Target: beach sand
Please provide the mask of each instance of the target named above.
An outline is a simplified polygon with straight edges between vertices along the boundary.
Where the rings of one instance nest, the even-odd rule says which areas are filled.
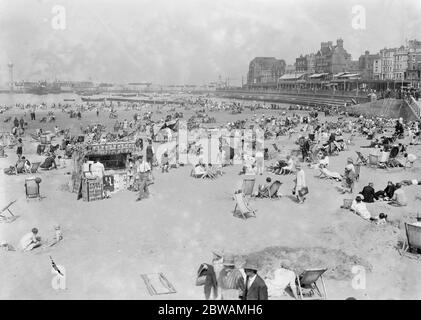
[[[151,195],[149,199],[136,202],[136,194],[129,191],[114,193],[111,199],[91,202],[76,200],[76,194],[66,191],[72,169],[70,160],[67,168],[40,172],[42,200],[26,200],[24,187],[25,175],[10,176],[0,173],[0,207],[17,198],[12,208],[14,213],[20,217],[12,223],[0,223],[0,238],[16,246],[22,236],[36,226],[42,237],[50,239],[54,236],[54,225],[58,223],[62,228],[64,240],[50,248],[40,248],[28,253],[0,251],[0,299],[204,299],[203,288],[195,286],[196,271],[201,263],[211,261],[213,250],[222,250],[241,256],[251,254],[259,257],[262,264],[261,275],[278,266],[283,260],[289,260],[297,270],[327,266],[325,281],[329,299],[344,299],[351,296],[361,299],[421,299],[420,262],[400,256],[396,247],[405,237],[403,223],[414,221],[421,202],[415,199],[420,190],[418,186],[404,187],[410,202],[406,208],[389,208],[377,204],[373,212],[386,212],[394,224],[376,227],[348,211],[340,208],[344,199],[351,196],[339,194],[335,188],[340,183],[318,179],[315,170],[304,167],[310,192],[304,205],[299,205],[291,199],[294,175],[278,176],[269,173],[257,177],[257,182],[261,184],[268,175],[283,182],[280,191],[284,196],[279,200],[251,200],[250,204],[257,212],[257,217],[244,221],[233,216],[234,202],[232,196],[236,183],[243,178],[238,165],[224,168],[226,174],[215,180],[194,179],[189,176],[191,166],[180,167],[164,174],[154,169],[155,183],[150,186]],[[421,165],[417,162],[414,169],[374,169],[363,167],[355,191],[359,192],[368,182],[373,181],[376,190],[385,187],[388,180],[395,182],[405,179],[420,178]],[[178,291],[174,294],[150,296],[140,274],[162,272]],[[30,122],[28,113],[29,132],[34,132],[37,127],[52,130],[55,124],[61,128],[70,127],[77,133],[80,122],[56,110],[57,123],[40,125],[41,112],[37,112],[37,122]],[[356,159],[355,150],[369,142],[359,136],[349,150],[330,158],[330,170],[342,173],[348,156]],[[51,284],[52,278],[50,256],[66,271],[66,290],[55,290]],[[249,117],[253,114],[279,114],[279,111],[258,110],[252,113],[247,111],[239,115],[231,115],[224,111],[208,113],[223,122]],[[108,119],[108,113],[102,112],[99,118],[92,111],[83,113],[82,124],[101,123],[111,129],[115,119]],[[35,154],[37,143],[27,134],[24,138],[24,154],[31,161],[42,160]],[[366,271],[365,289],[355,286],[353,266],[363,266]],[[0,159],[0,169],[16,163],[16,150],[6,149],[8,157]],[[282,137],[276,142],[284,150],[297,149],[293,139]],[[1,126],[8,131],[12,124],[2,122],[6,116],[14,115],[13,110],[0,115]],[[135,111],[119,111],[119,120],[131,119]],[[421,158],[421,147],[410,146],[410,152]],[[186,121],[190,112],[184,111]],[[362,149],[366,155],[369,149]]]

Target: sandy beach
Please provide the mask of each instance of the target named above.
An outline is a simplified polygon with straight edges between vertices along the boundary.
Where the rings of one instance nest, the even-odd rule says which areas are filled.
[[[375,189],[383,189],[389,180],[395,182],[419,177],[421,166],[417,161],[412,169],[395,168],[386,170],[363,167],[353,195],[341,195],[335,188],[339,183],[318,178],[316,170],[304,166],[310,193],[304,205],[298,205],[291,197],[294,175],[278,176],[266,172],[257,178],[257,183],[263,183],[267,175],[282,182],[280,190],[283,196],[279,200],[251,199],[250,204],[257,212],[257,217],[245,221],[233,216],[234,205],[233,196],[234,187],[244,177],[238,175],[240,165],[224,167],[225,174],[214,180],[195,179],[190,177],[191,166],[187,165],[164,173],[154,169],[155,183],[150,186],[151,198],[137,202],[135,192],[125,191],[113,193],[111,198],[92,202],[77,200],[75,194],[68,191],[72,163],[68,159],[66,168],[39,172],[42,200],[26,200],[24,187],[25,175],[10,176],[0,173],[0,207],[16,199],[12,212],[20,217],[12,223],[0,223],[0,238],[16,246],[21,236],[37,226],[44,240],[54,237],[54,224],[61,224],[64,240],[52,247],[41,247],[30,252],[0,251],[0,299],[204,299],[203,287],[195,286],[196,271],[201,263],[211,261],[213,250],[223,250],[241,257],[248,255],[257,256],[262,264],[260,275],[278,267],[283,260],[289,260],[297,272],[307,268],[326,267],[325,282],[329,299],[344,299],[351,296],[360,299],[421,299],[421,282],[417,280],[421,273],[418,261],[400,256],[397,248],[405,238],[404,222],[415,221],[421,202],[415,198],[419,193],[419,186],[404,187],[409,200],[408,207],[394,208],[378,202],[367,206],[374,213],[387,212],[391,223],[383,226],[372,225],[349,211],[340,208],[345,198],[352,198],[369,182],[374,182]],[[29,126],[23,139],[24,155],[32,161],[42,161],[44,157],[36,155],[37,142],[28,135],[41,126],[44,130],[53,130],[54,126],[69,128],[75,133],[80,132],[80,125],[99,123],[111,128],[116,119],[110,119],[104,110],[98,118],[94,111],[84,112],[80,121],[56,110],[56,123],[40,124],[39,119],[49,110],[37,111],[37,121],[30,121],[28,112],[25,119]],[[171,282],[177,292],[169,295],[150,296],[140,274],[161,273]],[[342,173],[348,156],[356,160],[359,147],[370,142],[358,135],[349,149],[330,159],[330,170]],[[254,114],[279,115],[281,111],[269,110],[246,111],[235,116],[226,111],[207,112],[221,124],[239,119],[249,118]],[[66,290],[55,290],[51,284],[53,276],[49,256],[66,269]],[[287,155],[291,149],[297,149],[296,134],[290,139],[283,135],[275,141]],[[3,122],[6,117],[23,116],[23,110],[10,110],[0,115],[1,131],[9,131],[12,124]],[[0,169],[16,163],[16,149],[6,149],[8,157],[0,159]],[[355,266],[364,268],[366,275],[364,289],[355,284]],[[132,119],[135,111],[118,110],[118,120]],[[409,151],[420,158],[421,150],[419,146],[409,146]],[[186,120],[193,111],[180,108]],[[156,120],[169,112],[163,107],[163,114],[153,114]],[[264,141],[271,151],[272,141]],[[52,144],[60,143],[61,139],[56,137]]]

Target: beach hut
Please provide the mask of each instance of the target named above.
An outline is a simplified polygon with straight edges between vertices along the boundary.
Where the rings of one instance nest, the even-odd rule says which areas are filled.
[[[71,191],[78,194],[78,199],[81,198],[88,201],[97,200],[101,198],[98,194],[102,191],[104,180],[108,183],[112,182],[112,191],[117,191],[125,188],[124,184],[126,172],[126,166],[128,158],[135,154],[139,154],[142,150],[137,141],[122,141],[97,144],[81,143],[77,145],[72,157],[73,161],[72,186]],[[104,166],[106,175],[103,181],[97,181],[91,177],[83,173],[82,170],[84,159],[91,161],[99,160]],[[94,195],[91,198],[89,194],[90,193]]]

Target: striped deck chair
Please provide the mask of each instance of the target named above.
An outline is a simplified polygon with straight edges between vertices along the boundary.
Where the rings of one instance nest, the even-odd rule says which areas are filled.
[[[31,167],[27,173],[37,173],[38,171],[39,165],[40,167],[41,162],[35,162],[31,164]]]
[[[41,200],[40,192],[40,188],[38,183],[36,182],[36,178],[34,177],[30,178],[26,178],[25,181],[25,186],[26,198],[27,200],[31,198],[38,198],[38,200]]]
[[[310,269],[306,270],[299,276],[297,276],[296,280],[299,296],[301,300],[306,299],[318,299],[318,297],[314,297],[316,292],[321,299],[327,299],[327,294],[325,286],[322,275],[328,270],[326,269],[316,268],[318,269]],[[320,279],[321,281],[323,292],[320,291],[317,285],[317,281]],[[310,298],[303,298],[307,295]]]
[[[269,188],[265,188],[265,189],[260,191],[258,197],[263,198],[268,198],[272,199],[276,198],[278,199],[282,196],[278,194],[279,189],[282,184],[278,179],[271,184]]]
[[[411,251],[413,251],[418,252],[421,248],[421,226],[416,226],[411,224],[405,223],[406,237],[406,241],[403,243],[402,248],[399,252],[402,256],[406,256],[412,258],[420,259],[421,254],[412,254]]]
[[[243,179],[242,192],[245,196],[252,196],[256,179],[255,177],[247,177]]]
[[[248,203],[246,199],[244,194],[240,192],[241,193],[235,193],[234,196],[236,203],[234,210],[234,216],[240,217],[244,219],[246,219],[250,217],[256,217],[256,211],[251,208]]]
[[[361,152],[357,151],[356,152],[358,157],[357,162],[357,163],[361,163],[362,165],[366,165],[368,164],[368,160],[367,157],[364,156]]]

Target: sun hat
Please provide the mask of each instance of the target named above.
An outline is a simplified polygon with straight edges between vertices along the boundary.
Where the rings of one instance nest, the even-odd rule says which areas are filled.
[[[257,271],[259,269],[258,264],[256,259],[247,258],[245,263],[243,267],[243,269],[248,269]]]
[[[233,255],[231,254],[226,254],[225,256],[224,254],[223,261],[223,265],[228,266],[235,266],[235,259]]]

